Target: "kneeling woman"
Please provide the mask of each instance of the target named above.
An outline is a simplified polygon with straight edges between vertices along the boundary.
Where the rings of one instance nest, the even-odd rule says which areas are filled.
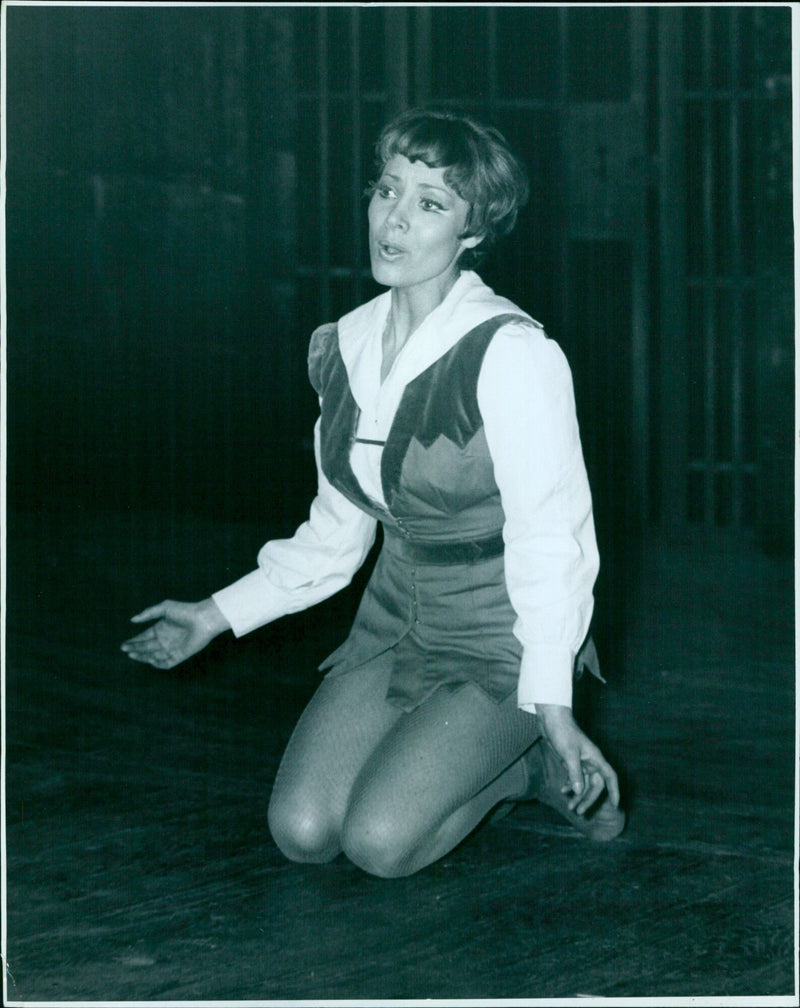
[[[446,854],[500,803],[537,798],[552,806],[591,839],[610,840],[624,828],[616,773],[572,718],[572,679],[589,631],[598,561],[590,495],[578,433],[571,377],[564,355],[529,315],[488,288],[472,269],[497,237],[510,231],[528,191],[525,173],[498,132],[459,114],[412,109],[386,126],[377,144],[379,175],[369,202],[369,244],[373,276],[390,290],[312,335],[308,369],[321,406],[314,434],[319,487],[307,520],[290,540],[272,540],[261,549],[256,570],[200,603],[161,602],[133,618],[154,624],[122,646],[132,659],[168,669],[196,653],[227,628],[239,635],[325,599],[347,584],[365,559],[381,522],[384,543],[347,640],[322,664],[328,671],[293,732],[276,777],[268,814],[272,835],[287,858],[302,862],[327,862],[342,852],[369,873],[388,877],[412,874]]]

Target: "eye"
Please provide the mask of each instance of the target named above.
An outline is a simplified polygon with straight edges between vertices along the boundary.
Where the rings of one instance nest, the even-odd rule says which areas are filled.
[[[443,205],[432,199],[428,198],[421,199],[421,205],[423,209],[429,212],[439,211],[443,211],[444,209]]]
[[[385,183],[378,183],[375,187],[375,191],[380,198],[384,199],[388,199],[392,198],[396,195],[393,187]]]

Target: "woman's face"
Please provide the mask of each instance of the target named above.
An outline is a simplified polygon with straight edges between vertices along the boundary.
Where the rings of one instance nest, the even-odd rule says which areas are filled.
[[[420,161],[412,162],[398,153],[386,163],[369,204],[369,243],[372,273],[378,283],[407,291],[439,288],[444,292],[458,273],[457,262],[462,250],[476,246],[480,239],[474,236],[462,238],[470,206],[444,182],[444,168],[432,168]]]

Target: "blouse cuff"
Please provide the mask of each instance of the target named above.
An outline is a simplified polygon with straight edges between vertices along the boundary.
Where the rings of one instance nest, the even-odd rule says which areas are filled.
[[[518,687],[518,707],[530,713],[536,713],[536,703],[560,705],[572,708],[573,663],[574,656],[570,648],[557,644],[540,644],[526,646],[522,657]]]
[[[278,595],[271,587],[260,567],[230,585],[212,594],[212,598],[230,624],[234,634],[238,638],[286,614],[286,601],[285,594]]]

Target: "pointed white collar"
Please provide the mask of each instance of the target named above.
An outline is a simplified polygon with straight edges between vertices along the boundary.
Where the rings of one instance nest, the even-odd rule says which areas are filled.
[[[532,318],[509,300],[496,294],[473,271],[463,271],[443,301],[427,316],[402,349],[385,384],[403,388],[455,345],[461,337],[480,324],[500,314],[510,313],[518,315],[538,326]],[[342,317],[338,324],[339,349],[347,371],[352,393],[359,407],[364,410],[375,396],[379,384],[382,350],[382,338],[391,302],[391,292],[387,291]]]

